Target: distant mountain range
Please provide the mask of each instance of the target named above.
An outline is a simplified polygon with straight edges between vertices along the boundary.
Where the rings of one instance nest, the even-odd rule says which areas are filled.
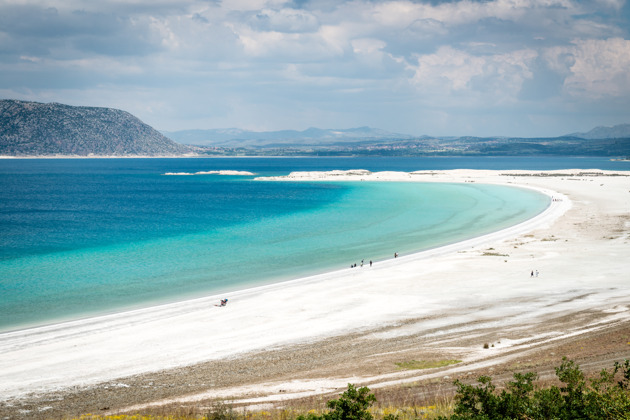
[[[341,144],[351,142],[371,140],[395,140],[416,138],[416,136],[391,132],[375,128],[365,127],[346,129],[331,129],[309,128],[303,131],[290,130],[258,132],[233,128],[225,129],[187,130],[162,133],[178,142],[185,144],[221,147],[273,147],[285,145],[308,145]]]
[[[302,131],[289,130],[281,131],[258,132],[236,129],[190,130],[163,133],[181,143],[198,146],[201,153],[213,155],[264,155],[369,156],[538,156],[544,155],[587,156],[612,156],[627,157],[630,153],[630,124],[611,127],[599,127],[586,133],[575,133],[559,137],[541,138],[497,137],[442,137],[416,136],[367,127],[348,129],[326,129],[312,128]]]
[[[293,130],[258,132],[236,129],[192,130],[160,133],[127,112],[111,108],[79,107],[53,103],[42,103],[13,100],[0,100],[0,156],[177,156],[192,155],[233,156],[248,155],[267,156],[271,155],[296,156],[538,156],[545,155],[568,156],[607,156],[630,157],[630,123],[611,127],[598,127],[586,133],[575,133],[560,137],[546,138],[476,137],[442,137],[416,136],[367,127],[347,129],[326,129],[312,128],[302,131]]]
[[[42,103],[13,100],[0,100],[0,155],[17,156],[53,156],[57,155],[90,156],[177,156],[192,152],[189,147],[176,143],[159,132],[127,112],[110,108],[70,106],[57,103]]]
[[[449,143],[454,141],[468,139],[477,142],[483,139],[496,142],[502,139],[507,141],[517,139],[506,137],[446,137],[416,136],[408,134],[390,132],[385,130],[368,127],[361,127],[348,129],[329,129],[311,128],[301,131],[293,130],[271,131],[252,131],[235,128],[221,129],[200,129],[164,132],[162,133],[181,144],[231,148],[255,148],[302,147],[311,146],[315,147],[348,145],[354,143],[359,143],[363,144],[379,142],[390,142],[414,140],[441,140]],[[572,133],[556,138],[563,139],[573,138],[594,140],[611,139],[630,139],[630,124],[622,124],[611,127],[597,127],[585,133]]]
[[[572,136],[587,139],[613,139],[630,138],[630,124],[621,124],[610,127],[599,126],[585,133],[575,133],[567,135],[570,137]]]

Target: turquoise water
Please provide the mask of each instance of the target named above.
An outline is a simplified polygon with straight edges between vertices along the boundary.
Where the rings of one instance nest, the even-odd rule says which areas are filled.
[[[167,172],[192,172],[221,169],[252,170],[262,175],[287,173],[291,170],[325,170],[336,168],[384,169],[348,159],[301,160],[247,159],[163,159],[139,160],[116,159],[112,160],[46,160],[0,162],[0,292],[0,331],[217,293],[348,267],[365,259],[375,261],[458,241],[521,222],[544,210],[549,198],[528,190],[471,184],[259,182],[250,177],[194,176],[162,176]],[[391,161],[386,169],[405,170],[395,166],[415,164],[407,161]]]

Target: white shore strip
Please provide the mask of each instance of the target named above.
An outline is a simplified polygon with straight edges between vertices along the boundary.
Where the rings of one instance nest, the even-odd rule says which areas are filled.
[[[458,170],[409,173],[323,173],[294,174],[284,179],[321,180],[363,180],[433,182],[473,182],[510,185],[536,189],[555,198],[548,209],[530,220],[491,234],[427,251],[375,263],[373,267],[353,268],[232,293],[54,325],[0,334],[0,400],[78,386],[85,386],[128,376],[237,356],[246,352],[274,348],[294,343],[304,343],[366,329],[391,325],[391,329],[381,335],[391,337],[412,333],[395,325],[406,319],[433,316],[422,328],[448,327],[461,321],[463,310],[467,321],[481,320],[503,314],[512,322],[516,313],[529,318],[589,309],[595,309],[629,317],[630,295],[629,281],[630,173],[591,170],[531,171],[487,171]],[[222,297],[230,298],[227,307],[215,306]],[[489,248],[505,257],[482,255]],[[539,277],[529,277],[532,270],[539,270]],[[588,298],[569,301],[580,294]],[[608,232],[618,232],[618,237],[610,237]]]

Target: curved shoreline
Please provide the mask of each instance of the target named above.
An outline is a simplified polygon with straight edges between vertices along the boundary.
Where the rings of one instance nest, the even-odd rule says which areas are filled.
[[[297,211],[289,217],[273,217],[260,225],[270,230],[269,235],[257,225],[242,222],[210,233],[202,231],[183,234],[179,237],[146,239],[141,241],[79,249],[69,254],[21,256],[14,261],[5,261],[8,284],[42,284],[42,294],[23,292],[16,285],[15,298],[11,292],[3,309],[6,315],[0,333],[29,329],[189,300],[202,297],[223,295],[256,286],[301,278],[346,268],[349,262],[357,262],[364,258],[380,262],[392,257],[394,250],[404,255],[471,238],[521,222],[543,210],[549,203],[545,196],[518,188],[449,183],[443,186],[428,183],[390,182],[376,181],[362,183],[347,180],[338,189],[333,182],[326,183],[336,190],[345,191],[339,201],[307,212]],[[56,294],[55,281],[76,283],[75,298],[65,302],[64,293]],[[89,289],[79,289],[85,275],[91,282],[112,285],[101,291],[104,295],[90,297]],[[460,202],[460,197],[466,208],[447,216],[441,212],[439,203]],[[250,180],[246,184],[262,191],[279,190],[277,182],[265,182],[266,187]],[[108,295],[117,296],[117,289],[126,287],[127,277],[131,282],[125,299],[115,297],[109,307]],[[257,233],[250,239],[246,253],[241,250],[241,241],[233,241],[226,237],[246,238],[252,234],[253,228]],[[98,258],[100,267],[114,267],[118,273],[115,277],[97,271],[94,262]],[[194,288],[174,287],[180,277],[189,276]],[[183,256],[192,248],[206,251],[183,259],[168,257],[172,253]],[[164,286],[151,286],[147,280],[157,276]],[[295,252],[287,253],[282,241],[290,241]],[[136,290],[151,297],[139,296],[134,299],[129,290]],[[64,304],[58,310],[48,303],[62,300]],[[425,222],[424,212],[440,222]],[[136,270],[143,263],[153,269]],[[311,190],[298,185],[287,189]],[[221,270],[216,276],[213,272],[215,265]],[[300,235],[305,241],[295,241],[296,235]],[[366,218],[365,213],[379,216]],[[82,302],[92,302],[91,308]],[[22,304],[13,303],[20,298]],[[474,223],[467,221],[475,216]]]
[[[369,269],[346,269],[300,279],[230,293],[230,303],[226,309],[213,306],[218,297],[209,297],[101,317],[15,332],[0,335],[0,394],[6,399],[23,396],[31,392],[42,393],[75,386],[86,386],[123,377],[237,356],[251,351],[304,343],[387,325],[395,325],[404,319],[442,313],[441,307],[451,301],[467,308],[474,296],[448,280],[459,272],[449,268],[469,256],[460,253],[499,243],[539,229],[544,230],[556,223],[572,206],[568,196],[544,185],[523,185],[532,181],[534,171],[516,171],[511,174],[526,173],[527,178],[510,180],[495,171],[466,171],[433,171],[424,175],[412,175],[414,181],[431,182],[495,182],[538,189],[563,200],[554,202],[542,213],[517,225],[465,241],[381,262]],[[498,299],[509,300],[517,291],[508,288],[493,291]],[[465,287],[479,294],[479,280],[473,271],[474,283],[468,282]],[[524,276],[523,269],[532,265],[518,260],[516,269]],[[434,285],[445,270],[447,283]],[[481,266],[481,270],[489,270],[485,275],[490,276],[495,268]],[[448,288],[450,295],[445,297],[442,288]]]

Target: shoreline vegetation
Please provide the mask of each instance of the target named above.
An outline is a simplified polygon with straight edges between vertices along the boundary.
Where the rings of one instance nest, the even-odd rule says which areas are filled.
[[[479,376],[491,376],[503,384],[517,371],[535,371],[542,381],[553,381],[553,369],[564,356],[576,361],[589,375],[625,359],[630,348],[630,294],[627,288],[627,249],[630,238],[630,173],[592,170],[526,171],[451,170],[410,173],[353,171],[294,173],[281,179],[306,180],[445,182],[475,182],[533,188],[553,197],[549,209],[529,221],[480,238],[421,253],[399,256],[364,270],[347,270],[232,294],[227,308],[211,309],[212,298],[42,328],[0,334],[0,418],[70,418],[92,413],[100,416],[140,413],[165,416],[175,413],[207,413],[218,400],[248,412],[268,411],[297,404],[321,404],[351,383],[369,386],[387,401],[387,395],[406,395],[414,404],[454,398],[454,379],[471,384]],[[400,366],[429,366],[418,370]]]

